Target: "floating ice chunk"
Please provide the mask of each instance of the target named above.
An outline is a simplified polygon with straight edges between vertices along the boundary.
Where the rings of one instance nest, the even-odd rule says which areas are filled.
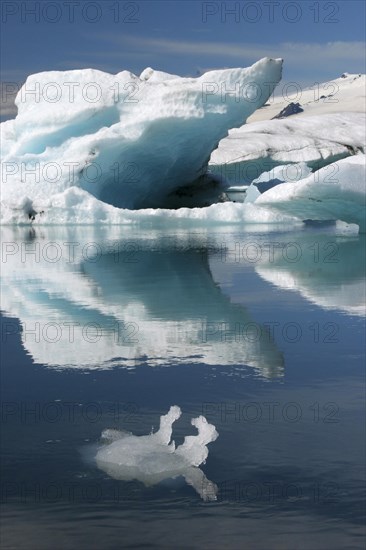
[[[115,441],[119,440],[132,435],[132,434],[133,433],[122,430],[111,429],[107,429],[102,432],[101,439],[104,443],[111,443]]]
[[[177,453],[193,465],[198,466],[206,461],[208,454],[207,444],[217,439],[218,435],[214,425],[208,423],[206,419],[202,415],[191,420],[192,425],[196,427],[198,431],[198,435],[194,436],[186,436],[183,444],[177,448]]]
[[[160,417],[160,427],[157,432],[146,436],[135,436],[126,432],[119,432],[115,430],[105,430],[102,434],[102,439],[110,442],[98,450],[96,460],[98,467],[116,479],[125,480],[131,480],[136,479],[143,482],[147,487],[169,478],[183,476],[188,484],[192,486],[204,500],[216,500],[217,486],[212,482],[208,480],[198,466],[204,462],[208,455],[207,445],[217,439],[218,433],[213,425],[208,423],[206,419],[202,416],[192,419],[192,424],[198,429],[198,436],[186,436],[184,443],[176,449],[174,441],[171,441],[173,423],[181,416],[181,409],[177,406],[172,406],[167,414]]]
[[[289,213],[302,219],[321,220],[339,220],[349,223],[358,224],[361,232],[365,232],[366,224],[366,189],[365,185],[366,177],[366,170],[365,155],[360,154],[339,161],[323,168],[300,181],[280,184],[264,193],[255,201],[254,205],[270,207],[285,213]]]

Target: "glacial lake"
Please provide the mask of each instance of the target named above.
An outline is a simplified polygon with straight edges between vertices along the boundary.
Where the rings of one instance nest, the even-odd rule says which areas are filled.
[[[333,225],[317,224],[292,228],[259,226],[170,227],[155,225],[136,227],[23,227],[2,229],[2,346],[1,377],[2,416],[1,461],[1,547],[26,549],[169,548],[347,550],[364,548],[365,474],[365,236],[339,231]],[[98,467],[94,459],[103,429],[127,430],[136,435],[149,435],[173,404],[182,408],[182,417],[173,425],[173,438],[178,446],[186,436],[197,433],[190,420],[202,414],[216,427],[220,437],[208,445],[210,455],[200,468],[208,480],[217,486],[217,500],[205,502],[197,491],[180,476],[148,485],[133,479],[117,479]]]

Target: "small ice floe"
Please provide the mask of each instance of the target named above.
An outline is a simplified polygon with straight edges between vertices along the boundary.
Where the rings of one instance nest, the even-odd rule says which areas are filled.
[[[217,439],[218,435],[214,425],[208,423],[205,417],[200,416],[191,420],[192,425],[198,429],[198,435],[186,436],[182,445],[176,447],[175,442],[171,440],[173,423],[181,416],[181,409],[177,406],[172,406],[167,414],[160,417],[160,426],[157,432],[144,436],[135,436],[128,432],[109,429],[102,431],[102,446],[97,450],[96,459],[97,466],[113,478],[127,481],[135,479],[141,481],[147,486],[154,485],[166,479],[182,476],[188,484],[192,486],[204,501],[216,500],[218,489],[214,483],[208,480],[199,466],[206,461],[208,454],[207,445]]]

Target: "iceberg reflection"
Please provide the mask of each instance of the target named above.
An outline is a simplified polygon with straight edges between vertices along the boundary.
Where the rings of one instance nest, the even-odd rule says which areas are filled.
[[[323,234],[309,237],[303,236],[301,240],[301,253],[295,261],[290,261],[283,253],[283,248],[288,242],[278,242],[279,246],[270,262],[261,262],[256,267],[256,272],[266,281],[280,288],[294,290],[301,294],[307,300],[325,309],[334,309],[352,315],[363,316],[366,312],[366,283],[365,279],[366,251],[365,236],[332,236]],[[296,254],[295,246],[291,254]],[[299,242],[295,237],[295,245]]]
[[[94,368],[135,367],[141,364],[156,365],[169,365],[187,362],[214,365],[246,365],[256,368],[262,376],[281,376],[283,372],[283,358],[266,328],[257,324],[245,307],[231,302],[212,277],[208,260],[210,253],[206,240],[199,234],[184,232],[169,237],[162,232],[129,230],[125,228],[112,230],[53,228],[36,233],[27,230],[6,228],[3,233],[2,308],[8,316],[19,318],[22,326],[22,340],[24,347],[36,362],[55,367]],[[11,333],[13,328],[7,325],[6,330]]]

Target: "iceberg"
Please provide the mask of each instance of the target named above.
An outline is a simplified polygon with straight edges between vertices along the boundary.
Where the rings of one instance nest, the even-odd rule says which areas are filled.
[[[148,68],[138,76],[126,71],[113,75],[89,69],[60,72],[46,72],[30,76],[17,96],[18,116],[2,124],[1,223],[5,225],[135,225],[154,224],[200,226],[232,224],[259,224],[270,229],[276,225],[295,226],[307,220],[339,220],[365,229],[364,174],[365,132],[366,120],[361,108],[365,98],[364,75],[344,75],[336,81],[322,85],[329,93],[314,101],[314,90],[305,90],[301,102],[301,111],[281,119],[267,120],[285,109],[284,101],[275,99],[272,105],[265,103],[281,77],[282,60],[265,58],[248,68],[210,71],[197,78],[185,78]],[[330,92],[337,89],[337,98]]]
[[[304,163],[313,170],[317,170],[336,161],[353,155],[357,153],[364,153],[366,148],[366,113],[350,113],[337,113],[309,116],[294,115],[291,119],[279,119],[253,122],[242,127],[231,130],[228,136],[221,141],[218,148],[212,153],[209,165],[210,170],[214,175],[224,178],[230,185],[247,184],[259,177],[264,171],[270,171],[276,167],[293,163]]]
[[[147,68],[139,77],[127,71],[113,75],[92,69],[45,72],[29,76],[16,98],[18,117],[2,124],[2,201],[5,208],[23,213],[23,222],[35,218],[43,209],[45,200],[75,188],[115,207],[134,209],[166,206],[169,202],[169,197],[186,186],[198,188],[206,183],[204,176],[211,153],[230,128],[241,126],[251,114],[265,102],[281,78],[282,59],[263,58],[251,67],[210,71],[197,78],[182,78]],[[216,193],[220,201],[220,188]]]
[[[262,173],[275,171],[285,165],[299,163],[314,171],[339,160],[360,153],[364,153],[366,144],[365,91],[366,75],[346,73],[330,82],[316,83],[312,87],[303,90],[295,83],[284,84],[281,91],[281,84],[276,90],[277,97],[271,97],[269,101],[250,116],[245,126],[231,130],[228,136],[221,141],[218,148],[212,153],[209,165],[211,173],[226,180],[230,186],[229,193],[234,200],[243,200],[239,195],[234,195],[235,191],[243,191],[254,180],[259,181]],[[292,101],[288,94],[288,90],[295,91]],[[301,180],[308,175],[306,168],[302,173]],[[297,109],[289,109],[296,104]]]
[[[363,153],[341,160],[323,168],[299,181],[282,183],[265,192],[256,199],[254,204],[267,207],[296,216],[303,220],[338,220],[358,225],[361,232],[365,232],[366,228],[365,210],[366,206],[366,157]]]
[[[136,479],[148,486],[156,484],[166,479],[182,476],[197,492],[204,501],[216,500],[218,489],[214,483],[208,480],[199,466],[206,461],[208,454],[207,445],[216,440],[219,435],[214,425],[208,423],[205,417],[201,416],[192,419],[191,423],[198,431],[197,436],[186,436],[182,445],[176,447],[175,442],[171,441],[173,424],[181,415],[181,409],[177,406],[172,406],[167,414],[160,417],[160,427],[158,431],[145,436],[135,436],[128,432],[107,429],[102,432],[102,444],[96,455],[96,462],[99,468],[115,479],[128,481]]]
[[[365,111],[366,74],[354,74],[344,73],[338,78],[325,82],[316,82],[310,87],[303,89],[296,82],[284,83],[281,91],[281,86],[278,87],[275,94],[263,107],[259,109],[249,117],[248,123],[272,119],[278,115],[293,103],[297,103],[301,109],[296,113],[291,114],[291,118],[297,119],[315,115],[320,116],[326,114],[353,113],[361,113]]]

